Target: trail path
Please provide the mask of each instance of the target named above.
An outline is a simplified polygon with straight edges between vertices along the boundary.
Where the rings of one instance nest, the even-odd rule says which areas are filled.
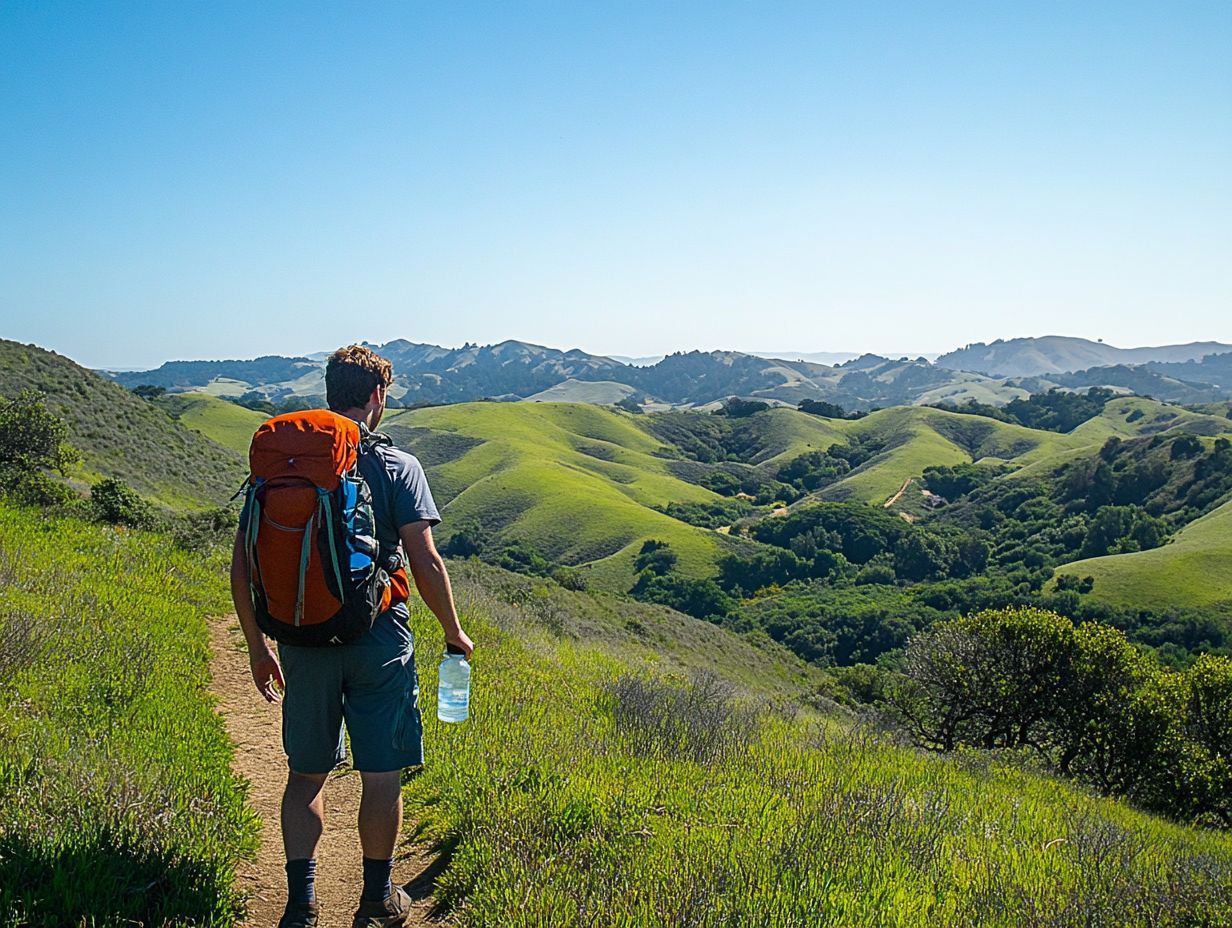
[[[883,504],[883,508],[890,508],[900,499],[907,490],[915,481],[915,477],[909,477],[904,482],[896,494],[895,494]]]
[[[276,925],[285,904],[285,875],[279,821],[281,795],[286,777],[286,760],[281,747],[281,708],[261,700],[251,681],[246,651],[234,615],[210,620],[212,692],[218,697],[218,710],[236,747],[235,770],[251,783],[250,801],[264,822],[257,860],[239,864],[236,883],[249,898],[247,925],[256,928]],[[326,825],[319,848],[316,890],[321,906],[321,928],[349,928],[362,884],[361,850],[356,827],[360,798],[360,775],[345,767],[331,775],[325,787]],[[450,923],[432,918],[432,894],[437,865],[432,856],[404,845],[397,852],[394,874],[416,902],[407,926],[438,926]]]

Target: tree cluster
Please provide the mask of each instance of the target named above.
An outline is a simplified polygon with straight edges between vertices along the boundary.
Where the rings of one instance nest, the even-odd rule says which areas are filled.
[[[1017,398],[1004,406],[998,407],[969,400],[963,406],[943,405],[936,407],[966,414],[977,415],[1027,427],[1065,433],[1102,412],[1107,402],[1117,395],[1111,390],[1100,387],[1093,387],[1083,392],[1052,389],[1045,393],[1034,394],[1025,399]]]
[[[1058,773],[1090,785],[1106,794],[1126,797],[1145,808],[1181,819],[1232,827],[1232,659],[1203,654],[1185,673],[1173,672],[1132,645],[1119,630],[1097,623],[1074,624],[1068,619],[1049,611],[1023,607],[985,611],[939,624],[910,638],[899,672],[884,674],[877,687],[880,703],[893,713],[922,746],[948,752],[962,745],[985,749],[1026,749],[1034,752]]]

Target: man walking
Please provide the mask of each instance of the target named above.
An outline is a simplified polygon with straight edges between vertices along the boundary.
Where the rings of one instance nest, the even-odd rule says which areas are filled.
[[[358,826],[363,855],[363,888],[353,924],[358,928],[404,925],[412,903],[406,893],[392,883],[392,858],[402,819],[400,770],[423,763],[422,729],[413,641],[406,602],[409,592],[405,568],[391,573],[392,606],[376,618],[371,629],[352,643],[314,647],[279,644],[277,656],[258,626],[250,589],[244,534],[245,511],[232,555],[231,578],[233,601],[247,642],[254,685],[267,701],[278,701],[283,691],[283,741],[289,768],[281,815],[289,899],[279,928],[310,928],[317,924],[318,912],[314,889],[317,846],[323,830],[323,788],[329,772],[345,760],[344,723],[349,734],[354,766],[363,780]],[[469,657],[473,644],[459,623],[445,565],[433,542],[431,528],[440,520],[421,465],[414,457],[387,444],[365,440],[357,466],[371,492],[377,539],[384,551],[402,550],[420,595],[442,625],[446,642],[460,647]],[[392,364],[365,347],[355,345],[335,351],[326,364],[326,392],[329,409],[356,422],[366,440],[381,421],[392,379]]]

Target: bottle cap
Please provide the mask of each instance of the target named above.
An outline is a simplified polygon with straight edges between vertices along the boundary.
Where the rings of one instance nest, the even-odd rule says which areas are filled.
[[[451,643],[446,643],[446,655],[465,655],[465,650],[461,647]]]

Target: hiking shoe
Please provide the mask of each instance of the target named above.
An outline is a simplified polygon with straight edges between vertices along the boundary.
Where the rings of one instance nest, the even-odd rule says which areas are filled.
[[[395,887],[393,893],[385,899],[379,902],[361,900],[353,920],[353,928],[396,928],[405,924],[411,910],[412,902],[408,894],[400,887]]]
[[[318,923],[319,911],[317,903],[311,903],[304,905],[293,905],[288,903],[283,915],[278,924],[278,928],[317,928]]]

